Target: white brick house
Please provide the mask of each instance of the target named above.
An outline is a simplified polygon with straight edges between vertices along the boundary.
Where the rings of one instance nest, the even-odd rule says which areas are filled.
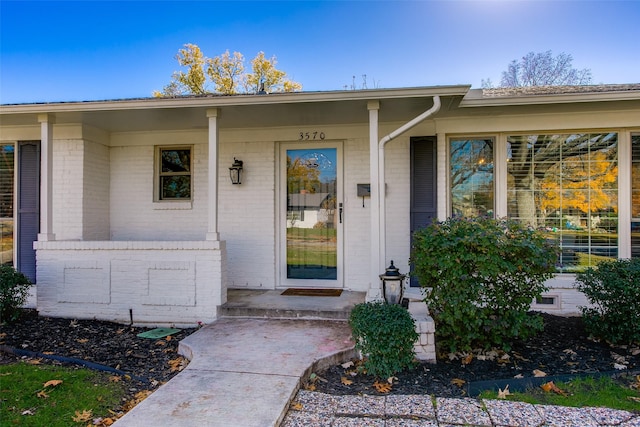
[[[454,214],[487,214],[514,217],[545,230],[563,245],[563,258],[547,298],[534,307],[572,314],[584,300],[573,288],[574,272],[604,257],[640,257],[640,85],[618,85],[481,91],[462,85],[415,88],[255,95],[222,96],[10,105],[0,105],[2,263],[11,262],[37,281],[37,309],[44,315],[103,319],[137,323],[187,325],[214,320],[229,288],[276,289],[291,287],[336,287],[367,293],[370,299],[380,296],[379,276],[392,259],[402,272],[408,272],[411,231],[435,218],[443,219]],[[295,226],[292,197],[306,191],[327,193],[314,226]],[[236,157],[244,162],[241,185],[232,185],[228,170]],[[577,180],[571,169],[577,163],[591,171]],[[368,183],[371,194],[360,193]],[[613,179],[599,181],[605,173]]]

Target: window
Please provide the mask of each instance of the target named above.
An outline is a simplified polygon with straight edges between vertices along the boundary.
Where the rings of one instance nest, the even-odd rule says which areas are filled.
[[[534,135],[508,136],[507,141],[507,200],[509,217],[548,233],[549,238],[556,240],[560,247],[559,272],[571,272],[580,271],[605,259],[618,258],[618,215],[617,210],[618,138],[616,133],[583,133],[579,134]]]
[[[2,144],[0,147],[0,264],[6,264],[13,265],[14,205],[14,153],[15,149],[13,144]]]
[[[164,201],[181,200],[179,201],[191,200],[192,190],[192,147],[158,147],[156,155],[157,184],[156,201]]]
[[[451,207],[453,216],[493,216],[494,210],[494,140],[490,138],[467,139],[459,138],[450,139],[450,167]]]
[[[640,134],[634,134],[631,136],[632,146],[632,194],[631,231],[631,254],[632,258],[640,257]]]

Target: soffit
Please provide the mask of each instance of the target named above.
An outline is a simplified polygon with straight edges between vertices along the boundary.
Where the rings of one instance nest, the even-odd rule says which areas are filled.
[[[374,100],[380,101],[379,118],[381,122],[408,121],[433,106],[433,95],[440,95],[443,99],[443,110],[456,107],[468,90],[469,86],[447,86],[442,87],[389,90],[261,95],[261,96],[204,97],[165,99],[149,99],[72,103],[9,105],[0,106],[0,124],[8,126],[32,126],[38,124],[38,114],[54,114],[56,124],[84,124],[111,132],[123,132],[161,130],[206,129],[208,126],[207,109],[219,108],[219,125],[221,129],[291,126],[358,124],[369,122],[368,102]]]

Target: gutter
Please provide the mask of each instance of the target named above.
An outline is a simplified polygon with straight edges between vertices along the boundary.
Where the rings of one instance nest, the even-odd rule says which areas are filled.
[[[378,146],[378,193],[379,229],[379,237],[380,247],[379,262],[383,270],[387,262],[386,257],[386,191],[385,168],[385,145],[392,140],[420,123],[440,110],[441,104],[439,94],[433,97],[433,106],[426,111],[387,135],[380,139]]]

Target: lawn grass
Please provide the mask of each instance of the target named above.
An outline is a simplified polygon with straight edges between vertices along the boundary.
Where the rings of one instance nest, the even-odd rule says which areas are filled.
[[[5,425],[62,427],[75,426],[85,426],[93,423],[93,419],[113,417],[108,410],[118,407],[125,392],[126,383],[117,380],[113,375],[81,368],[46,365],[34,365],[21,362],[0,366],[0,424]],[[43,385],[52,380],[63,381],[56,385]]]
[[[628,387],[607,377],[595,378],[588,377],[555,384],[559,389],[565,392],[566,396],[552,392],[546,392],[540,388],[530,389],[525,392],[513,392],[507,396],[507,400],[514,401],[520,401],[535,404],[553,405],[575,407],[604,407],[635,412],[640,412],[640,390]],[[491,391],[485,391],[478,396],[483,399],[497,399],[497,392]]]

